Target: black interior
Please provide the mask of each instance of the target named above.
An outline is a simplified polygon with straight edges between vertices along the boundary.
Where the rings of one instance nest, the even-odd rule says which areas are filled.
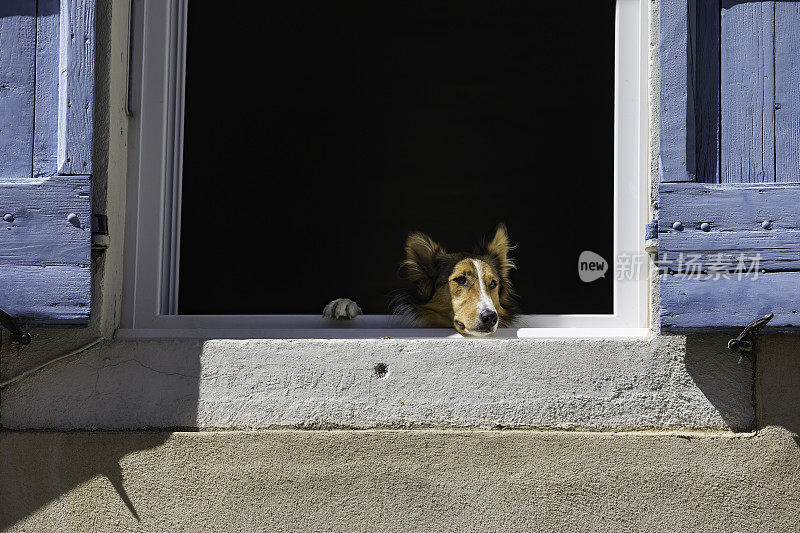
[[[578,278],[578,254],[589,249],[612,261],[613,229],[613,126],[614,0],[560,2],[409,2],[249,3],[247,10],[224,10],[215,2],[190,2],[189,10],[179,312],[183,314],[318,314],[331,298],[350,297],[369,314],[385,314],[392,291],[398,287],[397,269],[406,233],[420,229],[454,251],[469,250],[503,221],[517,244],[514,280],[526,313],[612,313],[613,274],[587,284]]]

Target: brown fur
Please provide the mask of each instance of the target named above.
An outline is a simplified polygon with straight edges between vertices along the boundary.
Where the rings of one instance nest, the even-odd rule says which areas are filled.
[[[472,324],[476,323],[478,311],[477,303],[481,296],[481,280],[487,296],[491,298],[498,315],[500,328],[511,324],[518,312],[516,297],[511,284],[510,273],[515,266],[509,254],[512,249],[506,227],[500,223],[491,241],[482,245],[473,253],[450,253],[428,236],[419,232],[409,235],[406,242],[406,257],[402,265],[403,276],[408,283],[407,290],[401,303],[399,311],[410,315],[424,326],[433,327],[453,327],[461,333],[469,333]],[[497,281],[497,287],[490,289],[490,285],[493,280]],[[460,284],[456,280],[463,276],[466,283]],[[483,272],[480,281],[477,274],[479,269]]]

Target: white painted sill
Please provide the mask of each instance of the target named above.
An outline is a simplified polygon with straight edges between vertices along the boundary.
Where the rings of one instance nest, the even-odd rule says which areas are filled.
[[[321,329],[209,329],[205,328],[189,329],[161,329],[127,328],[119,329],[115,338],[122,340],[151,339],[312,339],[322,340],[343,339],[377,339],[394,338],[417,339],[457,339],[463,337],[451,329],[426,328],[388,329],[375,329],[353,328],[344,326]],[[649,328],[502,328],[493,337],[470,339],[488,342],[500,339],[648,339],[653,335]]]

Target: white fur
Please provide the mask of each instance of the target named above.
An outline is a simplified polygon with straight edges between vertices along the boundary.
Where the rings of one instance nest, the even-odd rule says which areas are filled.
[[[323,316],[332,319],[351,319],[362,314],[362,311],[355,301],[345,298],[340,298],[332,301],[326,305],[323,311]]]
[[[483,278],[483,270],[480,262],[473,259],[472,261],[476,268],[481,297],[480,298],[478,304],[478,314],[484,311],[488,310],[497,312],[492,300],[487,291]]]

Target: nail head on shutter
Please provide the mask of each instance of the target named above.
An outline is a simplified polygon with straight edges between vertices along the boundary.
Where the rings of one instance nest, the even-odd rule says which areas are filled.
[[[772,222],[768,220],[766,220],[761,223],[761,227],[766,230],[767,230],[771,229],[772,225]]]
[[[3,216],[3,220],[8,223],[12,223],[14,221],[14,217],[13,214],[6,214]]]
[[[705,222],[700,225],[700,229],[705,232],[711,231],[710,230],[710,224]]]
[[[70,213],[67,217],[67,221],[71,223],[72,225],[76,227],[80,227],[80,223],[78,215],[74,213]]]
[[[679,221],[677,221],[672,224],[673,229],[677,231],[682,231],[683,229],[683,224]]]

